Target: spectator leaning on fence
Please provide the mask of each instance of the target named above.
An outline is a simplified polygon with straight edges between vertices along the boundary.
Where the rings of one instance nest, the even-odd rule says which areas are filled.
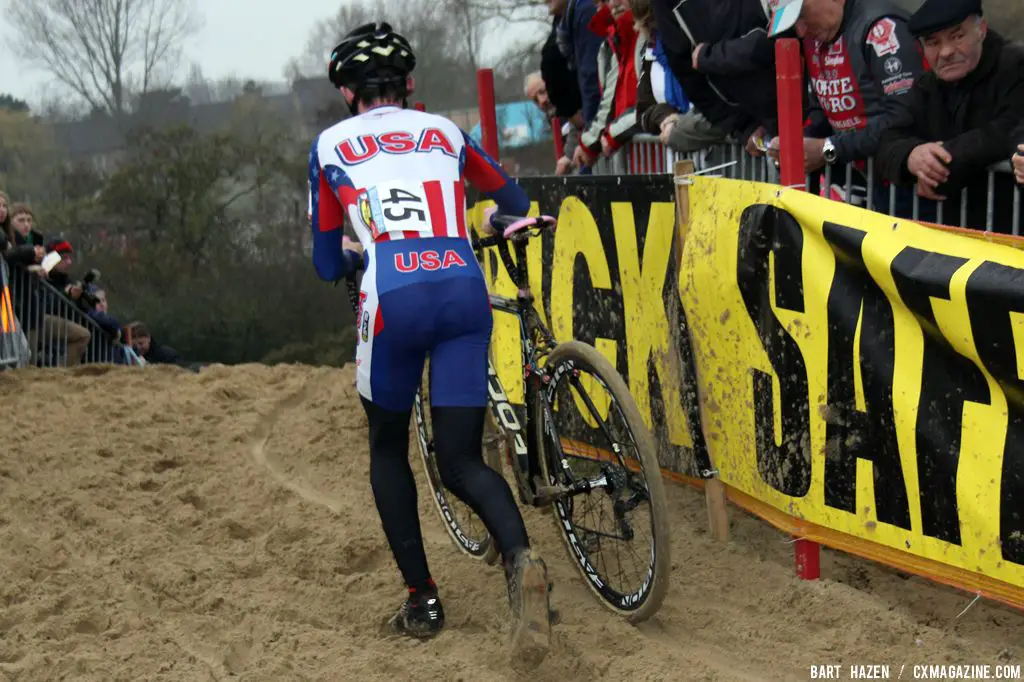
[[[68,366],[80,365],[91,338],[89,330],[69,319],[82,293],[82,286],[71,281],[69,271],[73,263],[73,250],[70,243],[64,240],[52,240],[45,245],[47,253],[58,253],[62,259],[54,265],[48,275],[49,284],[69,299],[67,308],[48,309],[44,310],[41,326],[28,331],[30,347],[34,352],[45,350],[38,344],[42,341],[56,342],[59,346],[66,340],[66,362]]]
[[[41,246],[37,246],[19,239],[12,220],[9,198],[4,192],[0,190],[0,253],[11,266],[17,266],[28,268],[40,263],[45,255],[45,249]]]
[[[524,81],[524,93],[544,114],[551,126],[560,125],[563,138],[563,156],[556,162],[556,175],[564,175],[571,167],[571,157],[579,136],[578,130],[571,121],[558,122],[558,109],[551,98],[549,89],[540,70],[528,74]]]
[[[883,136],[876,163],[882,175],[891,181],[916,186],[916,193],[925,200],[919,203],[919,219],[953,225],[962,224],[962,189],[967,189],[967,227],[984,229],[988,221],[988,168],[1012,155],[1019,141],[1012,132],[1024,116],[1024,46],[1007,42],[1003,37],[988,28],[982,13],[981,0],[927,0],[911,19],[910,28],[920,38],[933,71],[921,77],[913,87],[906,111]],[[1012,232],[1014,180],[1007,173],[996,173],[994,187],[994,232]],[[939,221],[935,202],[948,198]]]
[[[44,246],[44,238],[42,234],[35,230],[34,212],[26,203],[16,203],[11,206],[10,213],[11,224],[14,230],[14,237],[17,245],[21,245]]]
[[[768,0],[653,0],[654,15],[672,72],[701,114],[717,127],[744,141],[775,133],[777,128],[776,82],[773,45],[767,37],[770,9]]]
[[[904,102],[916,78],[926,70],[920,49],[907,27],[908,14],[891,0],[794,0],[776,9],[770,34],[776,38],[793,28],[802,41],[810,88],[812,92],[804,143],[805,170],[809,173],[822,169],[826,164],[847,164],[857,162],[856,169],[866,175],[866,161],[875,154],[882,134],[904,110]],[[877,205],[883,198],[888,206],[887,194],[880,190],[874,198]],[[841,183],[845,181],[845,174],[832,180]],[[864,174],[858,180],[863,185]]]
[[[135,350],[147,363],[158,364],[169,364],[184,365],[184,360],[180,354],[170,346],[158,343],[152,336],[147,326],[140,322],[133,322],[128,326],[131,336],[132,344]]]
[[[584,126],[581,96],[576,74],[558,45],[558,29],[565,6],[564,0],[548,3],[553,16],[552,28],[541,52],[540,75],[554,115],[560,119],[564,143],[563,156],[556,163],[556,174],[562,175],[571,170],[571,161],[574,150],[579,138],[579,132]],[[533,98],[528,89],[527,96]]]
[[[727,132],[713,126],[690,102],[678,80],[674,77],[656,27],[651,0],[631,0],[630,5],[643,53],[637,98],[636,111],[639,127],[646,133],[659,136],[661,142],[675,151],[683,153],[706,149],[724,142],[727,137]]]
[[[547,0],[549,10],[552,15],[560,17],[556,34],[557,43],[570,68],[575,72],[581,98],[582,122],[584,126],[589,124],[596,116],[601,97],[598,79],[597,55],[603,41],[602,37],[593,33],[588,27],[597,9],[593,0]]]
[[[581,133],[580,142],[574,153],[573,161],[576,166],[592,166],[600,153],[609,156],[638,131],[635,110],[638,77],[637,38],[632,15],[627,8],[624,0],[600,0],[598,9],[588,27],[592,32],[605,38],[598,53],[597,64],[602,97],[597,114]]]

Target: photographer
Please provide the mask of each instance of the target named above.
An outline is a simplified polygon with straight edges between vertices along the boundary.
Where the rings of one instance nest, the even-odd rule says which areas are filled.
[[[99,285],[93,283],[98,277],[98,272],[91,269],[83,283],[82,294],[78,302],[81,309],[102,329],[109,334],[114,341],[121,341],[122,325],[116,318],[109,313],[109,309],[106,291]]]
[[[153,338],[147,326],[141,322],[133,322],[128,327],[131,333],[131,341],[135,351],[149,364],[170,364],[185,366],[185,359],[174,349],[167,345],[159,343]]]

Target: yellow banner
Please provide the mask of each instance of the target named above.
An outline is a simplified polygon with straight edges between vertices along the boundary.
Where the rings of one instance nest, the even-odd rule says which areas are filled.
[[[530,282],[537,312],[558,341],[581,340],[591,344],[615,366],[629,386],[643,418],[659,444],[659,459],[665,469],[691,475],[700,467],[693,452],[697,448],[704,458],[702,441],[695,444],[691,433],[700,431],[695,399],[685,396],[682,387],[694,384],[683,373],[693,365],[678,344],[682,304],[679,298],[675,250],[675,207],[672,186],[663,180],[637,177],[602,183],[588,179],[570,187],[547,178],[522,178],[519,182],[533,198],[530,215],[541,213],[558,216],[558,227],[552,235],[530,240],[527,248]],[[522,404],[523,373],[519,323],[513,315],[495,311],[491,355],[503,387],[513,403]],[[491,294],[515,298],[517,290],[493,248],[484,258],[483,263]],[[490,201],[480,201],[468,213],[471,225],[478,225]]]
[[[689,215],[680,282],[698,376],[703,429],[711,459],[728,485],[795,518],[944,565],[1024,589],[1024,252],[1013,247],[929,228],[779,186],[699,177],[688,189]]]

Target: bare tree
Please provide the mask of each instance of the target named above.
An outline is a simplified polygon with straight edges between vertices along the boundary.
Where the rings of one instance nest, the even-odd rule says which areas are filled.
[[[544,17],[543,2],[525,5],[525,10],[517,10],[511,0],[486,0],[503,6],[501,14],[485,6],[485,0],[443,0],[439,2],[424,2],[420,0],[359,0],[343,5],[331,19],[317,23],[302,54],[291,61],[286,74],[293,80],[304,76],[325,77],[330,52],[344,34],[356,26],[373,21],[389,20],[395,28],[409,39],[417,53],[416,92],[412,98],[425,102],[431,111],[472,106],[476,100],[475,70],[490,63],[504,68],[510,55],[515,63],[521,63],[520,53],[535,54],[535,50],[525,49],[523,45],[510,42],[511,15],[517,23],[515,33],[532,35],[532,28],[524,23],[530,15]],[[548,30],[541,22],[538,32],[540,42],[547,34]],[[525,72],[513,76],[520,83]]]
[[[94,109],[120,116],[129,110],[132,95],[147,92],[157,85],[154,81],[162,71],[173,70],[184,41],[196,32],[201,26],[193,0],[9,0],[7,12],[12,29],[11,37],[26,61],[44,69],[82,98]]]

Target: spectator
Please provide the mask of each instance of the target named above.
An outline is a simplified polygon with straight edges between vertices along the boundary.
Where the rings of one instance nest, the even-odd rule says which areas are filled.
[[[552,16],[552,29],[541,51],[541,61],[540,72],[555,116],[563,120],[562,131],[564,142],[563,156],[556,163],[556,174],[563,175],[571,170],[571,160],[579,138],[579,132],[584,126],[581,95],[576,73],[570,66],[558,43],[558,28],[567,3],[563,0],[548,3]]]
[[[68,366],[76,366],[81,364],[86,349],[91,339],[91,334],[87,329],[56,312],[44,310],[40,325],[29,329],[27,334],[32,352],[41,351],[39,344],[41,331],[43,341],[66,341],[67,351],[66,361]],[[61,255],[61,259],[48,274],[49,283],[73,302],[77,302],[83,290],[80,285],[72,283],[68,273],[73,263],[73,249],[66,240],[53,240],[46,245],[47,253],[54,252]]]
[[[114,340],[120,340],[122,326],[118,320],[110,314],[106,290],[96,284],[90,284],[85,287],[84,293],[80,300],[83,309],[90,318]]]
[[[18,245],[11,217],[9,196],[0,190],[0,255],[11,265],[17,265],[28,266],[41,261],[44,254],[41,247],[35,248],[30,245]]]
[[[605,38],[598,53],[597,64],[602,97],[597,114],[581,133],[580,142],[574,153],[573,161],[576,166],[592,166],[600,154],[610,156],[637,132],[635,107],[638,81],[637,37],[632,15],[626,6],[626,0],[600,0],[600,5],[588,27],[593,33]]]
[[[601,97],[598,80],[597,65],[597,55],[603,41],[602,37],[594,34],[588,27],[597,10],[593,0],[547,0],[550,14],[560,18],[556,34],[556,41],[570,68],[575,72],[581,99],[581,107],[584,125],[589,124],[596,116]]]
[[[882,137],[877,163],[882,176],[894,182],[914,186],[921,201],[919,219],[935,222],[938,216],[935,202],[949,199],[943,208],[942,223],[959,225],[961,220],[961,190],[968,189],[967,226],[981,228],[987,224],[988,166],[1004,161],[1015,148],[1014,127],[1020,122],[1024,108],[1024,47],[1010,43],[989,28],[982,14],[981,0],[927,0],[910,20],[910,30],[922,39],[925,55],[935,70],[921,77],[914,86],[905,112]],[[1012,227],[1013,181],[1008,175],[996,174],[993,230],[1010,233]]]
[[[904,102],[916,78],[926,70],[921,53],[907,26],[908,15],[893,0],[796,0],[778,9],[772,32],[773,38],[793,28],[802,41],[812,94],[804,143],[805,171],[811,173],[828,165],[857,163],[861,184],[865,183],[866,161],[876,153],[881,135],[904,110]],[[874,203],[888,205],[887,194],[880,187]]]
[[[565,4],[555,2],[554,6],[561,5],[562,10],[552,6],[552,11],[559,11],[557,15],[552,17],[552,28],[541,51],[540,75],[545,85],[555,116],[566,121],[575,120],[578,129],[583,127],[582,102],[578,80],[575,72],[570,67],[558,44],[558,29]]]
[[[671,70],[693,104],[715,126],[742,140],[751,140],[775,134],[777,127],[777,105],[775,84],[774,47],[767,35],[769,16],[768,0],[653,0],[654,15]]]
[[[549,91],[540,70],[527,75],[524,82],[524,93],[545,115],[550,125],[554,126],[559,123],[554,119],[557,115],[557,109],[550,97]],[[564,175],[571,167],[571,156],[578,141],[578,131],[571,122],[567,121],[560,124],[563,137],[563,152],[556,165],[556,175]]]
[[[685,92],[672,73],[664,47],[656,28],[651,0],[631,0],[631,8],[638,35],[638,41],[644,48],[637,98],[636,110],[639,127],[646,133],[659,136],[662,143],[678,152],[685,153],[705,149],[725,141],[727,137],[726,132],[713,126],[690,102]]]
[[[540,71],[536,71],[528,74],[524,81],[524,93],[550,121],[555,117],[555,108],[549,97],[545,83]]]
[[[10,213],[11,224],[16,245],[21,245],[44,246],[44,236],[34,229],[34,214],[31,208],[25,203],[16,203],[11,206]]]
[[[157,342],[151,335],[147,326],[140,322],[134,322],[129,325],[132,344],[135,350],[147,363],[158,364],[173,364],[183,366],[185,361],[180,354],[171,347]]]

